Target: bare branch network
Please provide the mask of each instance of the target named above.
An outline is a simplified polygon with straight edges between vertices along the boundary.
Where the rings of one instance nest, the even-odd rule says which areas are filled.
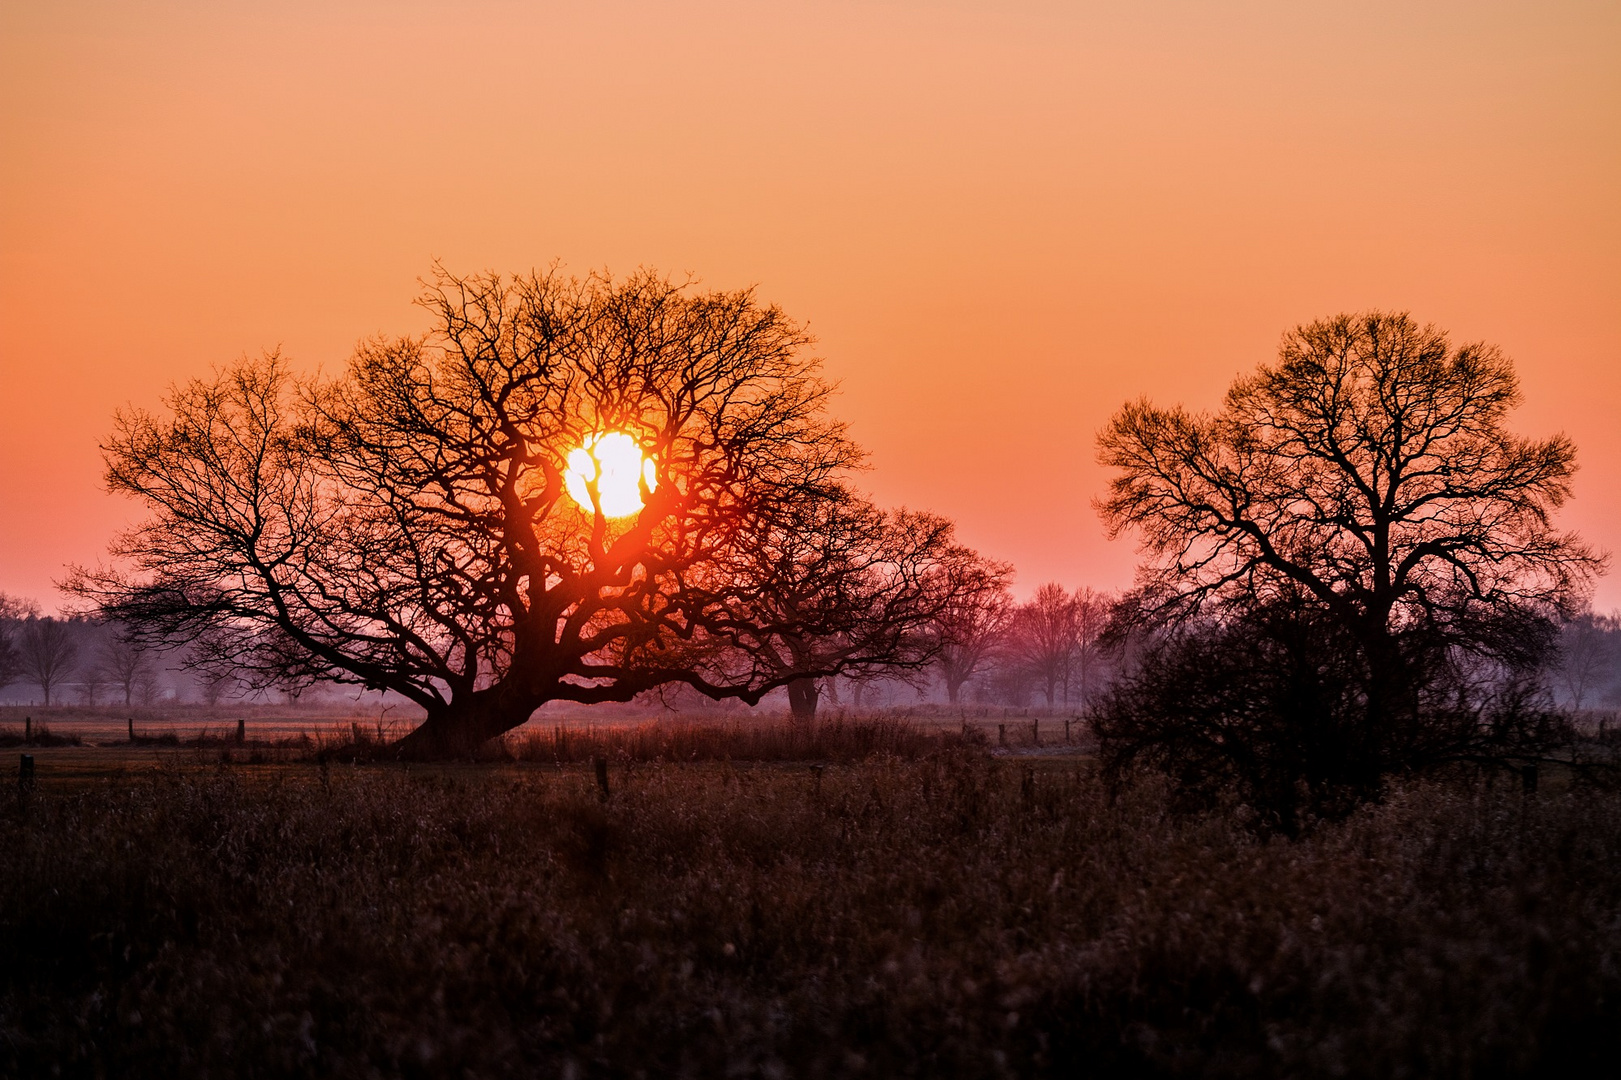
[[[437,324],[425,337],[367,342],[334,380],[299,380],[277,354],[246,361],[173,390],[163,413],[123,412],[105,449],[110,487],[144,501],[152,517],[118,539],[112,569],[76,571],[70,586],[147,642],[193,641],[201,663],[231,664],[253,684],[330,679],[396,692],[426,709],[428,721],[401,746],[402,753],[455,753],[517,725],[546,701],[619,702],[671,681],[750,702],[789,682],[884,664],[920,665],[935,654],[927,623],[947,604],[959,568],[974,563],[943,518],[871,508],[847,483],[862,454],[826,409],[830,391],[801,327],[748,291],[701,293],[644,271],[617,282],[605,276],[456,277],[441,271],[420,299]],[[634,514],[613,516],[592,479],[585,504],[568,494],[569,454],[607,433],[628,437],[649,465]]]

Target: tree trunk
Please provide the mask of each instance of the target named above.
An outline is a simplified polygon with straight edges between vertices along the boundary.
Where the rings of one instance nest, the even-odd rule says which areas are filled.
[[[1421,752],[1421,724],[1415,690],[1415,680],[1400,649],[1388,634],[1363,634],[1363,648],[1368,674],[1365,720],[1350,754],[1349,771],[1351,785],[1367,791],[1377,791],[1390,762],[1411,760],[1416,752]]]
[[[948,703],[954,707],[958,704],[960,688],[962,684],[962,680],[953,681],[947,678],[946,686],[948,697]]]
[[[390,755],[400,760],[433,760],[468,756],[486,742],[525,723],[538,705],[530,703],[516,703],[474,695],[472,700],[431,711],[424,722],[392,745]]]
[[[819,691],[815,679],[801,678],[789,682],[786,687],[789,700],[791,718],[797,722],[807,724],[814,721],[819,697]]]

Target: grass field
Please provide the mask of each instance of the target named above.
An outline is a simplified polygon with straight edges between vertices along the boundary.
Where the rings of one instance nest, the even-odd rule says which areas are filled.
[[[587,762],[537,759],[415,767],[284,760],[222,763],[218,747],[56,747],[37,751],[39,788],[0,803],[0,1075],[508,1076],[1606,1075],[1621,1047],[1621,797],[1550,780],[1536,796],[1477,775],[1398,788],[1387,802],[1295,842],[1257,840],[1234,816],[1173,818],[1152,781],[1110,798],[1083,755],[994,753],[938,734],[844,761],[638,760],[633,725],[609,768],[610,799]]]

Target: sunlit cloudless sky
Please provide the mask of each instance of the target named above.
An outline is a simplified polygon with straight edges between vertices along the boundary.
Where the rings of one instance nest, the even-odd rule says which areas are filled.
[[[336,370],[361,338],[422,330],[426,316],[410,303],[436,258],[453,271],[653,267],[723,289],[749,285],[809,325],[840,392],[836,407],[872,455],[863,483],[883,502],[943,511],[976,548],[1017,564],[1021,592],[1044,582],[1125,586],[1137,558],[1130,541],[1108,542],[1090,504],[1108,479],[1093,459],[1096,430],[1130,397],[1213,408],[1232,377],[1272,357],[1285,328],[1344,310],[1395,309],[1504,349],[1517,363],[1527,401],[1514,420],[1524,434],[1569,433],[1583,467],[1562,522],[1606,549],[1621,549],[1621,11],[1614,2],[1460,3],[597,3],[7,2],[0,6],[0,590],[55,606],[64,563],[96,561],[136,506],[102,492],[99,446],[119,405],[155,406],[167,384],[277,345],[300,366]],[[1621,586],[1601,585],[1598,606],[1621,606]]]

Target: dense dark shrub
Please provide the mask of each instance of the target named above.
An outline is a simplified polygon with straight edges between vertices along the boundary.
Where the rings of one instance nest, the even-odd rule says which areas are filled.
[[[1230,799],[1256,810],[1260,826],[1293,834],[1304,817],[1342,817],[1362,801],[1378,797],[1392,774],[1424,772],[1463,761],[1508,763],[1539,758],[1568,738],[1562,720],[1543,703],[1531,678],[1551,641],[1549,627],[1529,616],[1504,626],[1475,630],[1505,639],[1490,653],[1464,652],[1446,637],[1417,627],[1391,639],[1389,655],[1374,657],[1338,623],[1302,605],[1273,604],[1235,618],[1180,626],[1147,646],[1134,673],[1118,681],[1096,711],[1095,728],[1106,773],[1117,778],[1142,765],[1168,774],[1183,805],[1205,807]]]

